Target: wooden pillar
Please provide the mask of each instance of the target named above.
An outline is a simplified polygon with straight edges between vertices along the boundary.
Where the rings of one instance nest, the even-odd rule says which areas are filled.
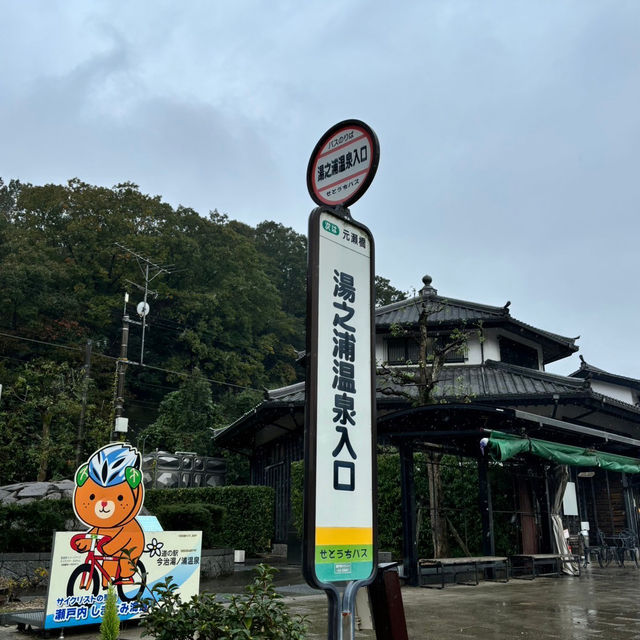
[[[627,528],[633,531],[636,535],[638,534],[635,501],[632,488],[630,485],[627,474],[623,472],[621,475],[623,488],[624,501],[626,516],[626,522]]]
[[[542,529],[544,533],[543,542],[543,547],[542,552],[547,553],[554,553],[554,539],[553,524],[551,516],[551,501],[549,485],[549,469],[547,465],[544,465],[544,486],[545,494],[546,514],[547,527]]]
[[[416,507],[415,494],[413,444],[404,442],[399,445],[400,461],[402,524],[403,526],[403,563],[404,575],[408,584],[414,586],[418,585],[416,525]]]
[[[491,492],[488,475],[488,461],[487,457],[483,455],[478,458],[479,505],[481,514],[482,530],[482,553],[486,556],[495,556],[495,545],[493,525],[493,518],[491,496]]]
[[[522,553],[527,554],[537,554],[539,550],[538,547],[538,534],[535,520],[533,502],[531,492],[531,487],[526,477],[518,476],[517,481],[518,485],[519,505],[521,529],[521,535]]]

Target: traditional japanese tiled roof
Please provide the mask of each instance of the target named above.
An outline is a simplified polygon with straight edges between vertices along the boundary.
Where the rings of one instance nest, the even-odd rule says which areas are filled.
[[[443,367],[434,397],[448,399],[463,398],[480,403],[488,399],[492,400],[522,398],[551,398],[555,393],[564,396],[574,394],[586,394],[597,398],[602,395],[593,392],[587,379],[559,375],[491,360],[487,360],[484,365],[451,365]],[[304,405],[305,393],[304,382],[290,386],[270,391],[264,404],[271,406],[280,405]],[[387,376],[379,375],[377,379],[377,398],[381,403],[394,397],[390,392],[393,388],[400,393],[395,398],[401,398],[404,393],[415,394],[415,388],[392,383]],[[633,410],[638,408],[626,403],[609,399],[611,403]]]
[[[509,314],[509,301],[502,307],[493,306],[439,296],[436,289],[431,286],[431,278],[427,275],[422,279],[425,284],[418,295],[410,299],[379,307],[375,312],[376,331],[390,330],[393,325],[410,326],[417,324],[422,310],[425,305],[429,313],[428,324],[432,330],[439,328],[446,329],[463,325],[469,328],[480,326],[487,328],[500,326],[514,333],[535,341],[542,346],[544,364],[569,356],[579,349],[575,344],[576,338],[570,338],[539,329],[516,319]]]
[[[574,393],[588,388],[584,381],[490,360],[483,365],[469,365],[447,366],[443,368],[434,394],[435,398],[464,398],[480,402],[487,398],[505,398],[513,396],[524,397],[546,396],[550,397],[554,394]],[[384,376],[378,376],[378,390],[389,389],[388,383]],[[400,385],[389,385],[401,390]]]
[[[435,395],[438,398],[466,397],[479,402],[486,398],[504,398],[512,396],[551,396],[555,394],[571,394],[591,389],[587,380],[559,375],[495,361],[489,360],[483,365],[467,365],[445,366],[442,371]],[[301,382],[290,386],[268,391],[268,398],[263,404],[271,406],[304,404],[305,396],[305,384]],[[403,393],[411,393],[411,387],[395,384],[382,374],[377,377],[377,396],[380,401],[393,396],[388,392],[393,389]]]
[[[450,365],[443,367],[437,387],[434,393],[434,399],[449,402],[464,402],[516,407],[542,403],[551,404],[555,398],[584,402],[588,401],[599,405],[604,403],[628,416],[634,414],[634,421],[640,418],[640,408],[595,392],[590,388],[589,380],[573,376],[568,377],[495,361],[489,360],[482,365]],[[269,396],[256,408],[216,435],[216,441],[223,445],[230,439],[235,439],[253,425],[269,424],[270,420],[280,420],[284,414],[302,410],[305,400],[305,386],[303,382],[267,392]],[[377,378],[377,402],[379,410],[383,412],[409,403],[417,394],[417,388],[393,382],[388,375],[379,374]],[[279,424],[279,430],[287,429],[287,425]]]
[[[570,377],[577,378],[598,380],[640,391],[640,380],[611,373],[596,367],[587,363],[581,355],[580,358],[581,364],[578,370],[570,374]]]
[[[300,382],[295,384],[277,389],[268,392],[268,400],[275,403],[304,403],[305,395],[305,382]]]

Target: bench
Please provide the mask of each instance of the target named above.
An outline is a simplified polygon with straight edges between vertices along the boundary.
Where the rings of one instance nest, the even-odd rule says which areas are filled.
[[[534,579],[539,576],[560,576],[562,572],[562,568],[565,563],[571,562],[576,564],[578,568],[578,575],[580,575],[580,570],[581,558],[580,554],[569,553],[570,554],[518,554],[509,556],[511,571],[511,577],[515,578],[530,579]]]
[[[418,564],[419,586],[428,587],[445,588],[446,575],[451,575],[453,584],[463,584],[475,586],[479,583],[479,576],[486,580],[499,580],[495,576],[501,573],[504,577],[499,581],[508,582],[509,578],[509,562],[508,557],[486,556],[478,557],[439,558],[429,559],[419,559]],[[457,576],[466,574],[473,577],[473,581],[457,582]],[[428,578],[434,576],[441,585],[428,583]]]

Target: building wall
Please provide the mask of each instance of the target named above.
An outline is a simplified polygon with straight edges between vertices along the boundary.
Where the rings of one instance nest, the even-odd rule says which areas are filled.
[[[613,398],[617,400],[631,404],[636,404],[638,401],[638,395],[631,390],[631,389],[605,382],[595,380],[591,380],[591,388],[596,392]]]
[[[468,341],[465,364],[474,365],[479,365],[488,360],[501,361],[499,337],[503,336],[527,346],[536,350],[538,354],[539,370],[543,370],[542,361],[543,359],[541,346],[532,341],[499,329],[485,329],[481,338],[473,332]],[[379,365],[388,361],[388,355],[386,345],[387,335],[381,335],[376,335],[375,344],[376,360]]]

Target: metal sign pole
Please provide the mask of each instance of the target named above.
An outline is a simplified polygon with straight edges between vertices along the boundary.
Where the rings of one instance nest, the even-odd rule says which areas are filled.
[[[378,166],[379,148],[376,135],[364,122],[348,119],[329,129],[315,146],[307,170],[307,183],[311,197],[319,206],[309,216],[309,243],[307,289],[307,362],[305,424],[305,468],[303,572],[309,585],[326,591],[328,602],[328,640],[352,639],[355,634],[355,598],[358,588],[370,584],[376,576],[377,533],[376,528],[376,440],[374,292],[374,244],[372,234],[366,226],[353,219],[347,207],[361,197],[371,183]]]
[[[304,574],[310,585],[326,590],[329,604],[329,640],[353,638],[355,631],[355,598],[358,588],[371,583],[376,573],[375,490],[375,359],[373,339],[373,239],[368,229],[351,218],[346,210],[319,207],[311,214],[310,225],[308,364],[308,392],[305,440],[305,533]]]

